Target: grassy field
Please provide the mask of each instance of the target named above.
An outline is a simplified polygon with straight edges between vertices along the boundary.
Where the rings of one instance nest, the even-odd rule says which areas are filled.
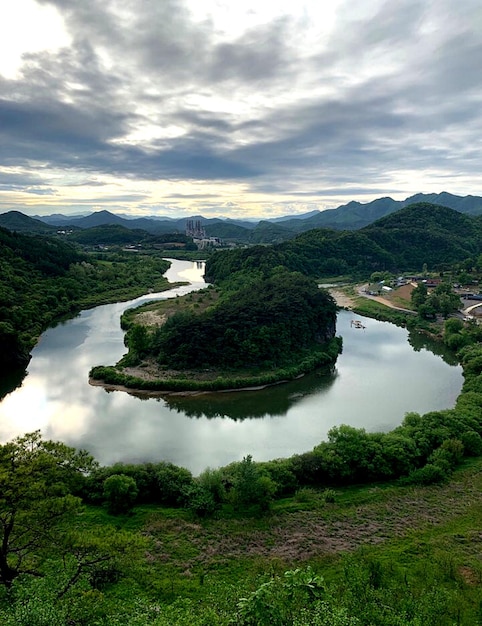
[[[90,526],[113,526],[143,538],[145,549],[130,566],[129,575],[105,590],[106,595],[114,600],[125,596],[128,588],[130,601],[141,595],[144,600],[166,603],[183,600],[195,601],[200,614],[214,607],[219,615],[235,615],[237,600],[258,588],[261,583],[290,570],[309,566],[325,579],[325,584],[344,606],[353,608],[353,586],[359,585],[362,576],[365,587],[364,594],[375,594],[372,599],[360,597],[359,602],[379,602],[382,594],[399,613],[408,601],[419,603],[436,589],[444,595],[447,613],[428,624],[480,624],[482,601],[482,458],[465,463],[446,484],[428,487],[407,487],[394,484],[384,484],[336,489],[333,502],[327,502],[323,490],[303,489],[293,497],[276,501],[271,511],[261,515],[256,508],[234,512],[227,504],[214,519],[198,519],[182,509],[166,509],[154,507],[137,507],[130,515],[114,517],[97,508],[88,509],[86,515]]]

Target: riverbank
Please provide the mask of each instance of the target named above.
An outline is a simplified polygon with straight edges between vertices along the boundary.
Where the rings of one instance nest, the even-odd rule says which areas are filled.
[[[344,290],[337,288],[329,288],[328,290],[336,302],[337,306],[347,309],[354,309],[360,301],[361,298],[380,304],[395,310],[410,314],[415,314],[415,311],[411,310],[408,306],[410,302],[410,295],[414,285],[404,285],[394,290],[386,297],[382,296],[372,295],[366,292],[367,285],[354,285],[348,287]],[[352,290],[353,294],[348,293]]]
[[[338,307],[348,309],[352,309],[355,304],[355,299],[347,294],[347,293],[339,289],[335,288],[329,288],[328,290],[334,299]]]
[[[215,369],[193,370],[181,370],[177,371],[162,369],[153,360],[141,362],[138,366],[121,367],[117,366],[98,366],[91,369],[89,375],[90,385],[102,386],[108,391],[113,389],[141,394],[157,394],[155,395],[174,394],[195,395],[201,393],[227,391],[256,390],[294,380],[310,372],[320,368],[333,367],[342,348],[342,341],[340,337],[335,337],[316,349],[302,351],[298,360],[277,369],[265,370],[232,370],[228,371]]]

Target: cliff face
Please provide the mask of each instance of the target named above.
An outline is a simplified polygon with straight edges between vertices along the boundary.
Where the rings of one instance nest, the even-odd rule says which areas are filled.
[[[328,319],[325,319],[323,327],[319,331],[316,338],[321,343],[326,343],[335,337],[336,333],[336,313],[334,316]]]

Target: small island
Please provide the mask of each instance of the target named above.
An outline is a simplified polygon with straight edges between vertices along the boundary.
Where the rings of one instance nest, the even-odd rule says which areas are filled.
[[[152,392],[200,392],[261,387],[293,379],[320,367],[332,368],[341,350],[341,338],[335,337],[337,306],[332,296],[312,279],[280,267],[267,277],[257,274],[231,282],[221,289],[211,285],[204,290],[161,302],[153,302],[125,312],[120,323],[126,331],[125,342],[129,352],[114,366],[96,366],[90,371],[90,383],[112,388]]]

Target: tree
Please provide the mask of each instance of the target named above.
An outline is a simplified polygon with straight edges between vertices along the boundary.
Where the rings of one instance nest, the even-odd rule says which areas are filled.
[[[62,525],[77,514],[81,507],[81,500],[71,494],[77,490],[84,474],[92,470],[95,465],[94,459],[84,451],[78,451],[61,443],[42,440],[40,432],[36,431],[0,446],[0,583],[9,588],[14,579],[22,573],[38,574],[43,559],[53,547],[57,548],[63,541]]]
[[[115,514],[128,512],[132,507],[138,495],[138,488],[135,480],[131,477],[124,474],[113,474],[104,481],[104,495],[106,499],[109,512]]]
[[[417,287],[412,290],[411,295],[411,301],[414,307],[418,310],[421,305],[425,304],[427,297],[428,293],[427,288],[425,283],[422,282],[417,285]]]
[[[235,507],[247,506],[255,504],[259,506],[261,510],[265,511],[269,509],[276,490],[276,485],[269,476],[263,473],[252,459],[252,455],[248,455],[240,462],[235,465],[234,486],[232,493],[232,499]]]

